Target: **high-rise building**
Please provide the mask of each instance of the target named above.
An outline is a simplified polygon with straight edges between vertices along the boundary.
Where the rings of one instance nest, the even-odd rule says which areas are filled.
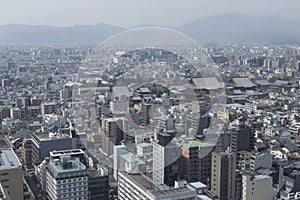
[[[46,166],[45,171],[46,195],[49,200],[70,199],[77,199],[88,200],[88,178],[86,166],[80,162],[78,158],[69,156],[62,156],[58,159],[50,158],[49,162]]]
[[[224,200],[235,199],[235,184],[236,172],[235,174],[236,168],[236,154],[233,152],[213,152],[212,155],[212,160],[211,181],[211,189],[214,194],[218,196],[220,200]]]
[[[254,149],[255,138],[254,137],[254,132],[249,126],[244,124],[240,124],[240,125],[234,127],[230,127],[229,132],[230,130],[231,136],[231,150],[235,152],[243,150],[250,151]]]
[[[13,200],[23,200],[23,179],[22,166],[18,158],[14,152],[13,149],[1,149],[0,152],[0,180],[2,187],[6,190],[9,197]]]
[[[153,179],[154,183],[161,185],[165,184],[169,186],[173,186],[175,181],[180,179],[181,167],[180,168],[181,149],[179,145],[171,141],[172,137],[169,137],[169,135],[165,133],[158,133],[159,136],[157,141],[153,143]]]
[[[197,182],[199,181],[205,184],[210,184],[211,172],[211,152],[213,151],[214,145],[213,143],[203,142],[202,142],[198,140],[194,140],[188,142],[182,146],[182,152],[183,160],[182,158],[183,168],[183,178],[188,182]]]
[[[140,122],[142,126],[147,126],[150,122],[150,112],[151,104],[147,103],[143,103],[141,106]]]
[[[103,132],[102,137],[102,150],[109,156],[113,154],[113,146],[116,145],[120,145],[122,140],[123,140],[126,138],[124,134],[124,132],[126,133],[127,126],[126,121],[124,118],[103,118],[102,121],[102,128]]]

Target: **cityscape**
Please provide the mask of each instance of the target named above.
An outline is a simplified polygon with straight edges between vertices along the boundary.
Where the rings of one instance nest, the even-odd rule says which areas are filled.
[[[280,17],[267,13],[263,16],[253,12],[252,16],[237,13],[213,15],[179,27],[141,25],[130,28],[122,28],[112,25],[79,25],[72,27],[65,27],[30,25],[0,25],[0,200],[174,200],[300,200],[300,47],[299,30],[295,28],[300,21],[290,19],[282,22]],[[246,34],[237,30],[215,30],[222,20],[237,25],[235,21],[239,17],[245,26],[251,26]],[[277,22],[287,24],[283,32],[273,28]],[[204,27],[208,20],[212,27]],[[198,28],[206,28],[202,35]]]

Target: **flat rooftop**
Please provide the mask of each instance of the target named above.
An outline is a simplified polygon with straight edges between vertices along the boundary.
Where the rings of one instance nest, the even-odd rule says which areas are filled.
[[[186,147],[192,148],[199,147],[211,147],[215,145],[213,143],[198,141],[200,140],[192,140],[194,141],[190,141],[187,143],[183,145]]]
[[[0,170],[3,169],[13,168],[17,168],[22,166],[18,158],[12,148],[7,148],[5,149],[0,149]]]
[[[190,193],[188,194],[194,196],[196,195],[196,191],[190,189],[185,187],[181,188],[172,189],[166,190],[164,190],[160,188],[151,181],[150,178],[148,179],[143,176],[144,175],[138,174],[133,174],[123,173],[123,174],[137,183],[152,194],[157,197],[163,197],[165,196],[170,198],[170,199],[175,196],[182,195],[187,195],[185,194]]]

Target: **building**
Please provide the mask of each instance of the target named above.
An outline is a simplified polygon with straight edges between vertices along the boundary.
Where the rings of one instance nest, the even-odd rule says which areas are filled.
[[[23,167],[28,168],[26,169],[31,169],[33,168],[32,161],[32,139],[28,137],[25,137],[22,142],[22,148],[21,152],[22,160]]]
[[[236,152],[241,150],[250,151],[254,149],[254,145],[255,141],[254,134],[253,130],[247,125],[243,124],[240,124],[240,125],[228,128],[231,134],[231,147],[232,151]]]
[[[234,199],[235,197],[235,192],[236,164],[236,153],[232,152],[214,152],[212,153],[211,174],[211,189],[214,194],[219,197],[220,200],[225,200]]]
[[[11,200],[11,199],[8,194],[6,189],[4,188],[3,187],[1,183],[0,184],[0,199],[3,200]]]
[[[273,200],[274,196],[274,191],[272,185],[272,177],[265,175],[256,175],[246,173],[242,175],[242,200]]]
[[[22,117],[20,108],[16,107],[15,108],[11,108],[10,110],[10,114],[11,118],[15,120],[19,119],[19,121]]]
[[[169,186],[174,186],[174,184],[176,180],[180,180],[181,166],[180,168],[181,149],[179,145],[169,140],[173,138],[168,137],[168,134],[163,134],[168,138],[169,138],[168,142],[162,142],[164,141],[162,133],[159,133],[160,137],[159,138],[158,136],[159,140],[153,143],[153,180],[155,184],[161,185],[165,184]]]
[[[300,172],[295,170],[291,173],[283,177],[283,185],[280,191],[280,198],[284,200],[300,199]]]
[[[41,112],[42,116],[45,116],[47,114],[51,114],[55,113],[58,109],[58,104],[54,102],[44,102],[42,103],[41,104]]]
[[[168,199],[177,200],[197,200],[197,194],[195,190],[187,188],[186,186],[180,188],[170,189],[164,189],[160,188],[152,182],[150,178],[149,178],[144,175],[138,173],[132,174],[124,172],[119,172],[118,177],[119,177],[118,182],[118,199],[121,200],[133,199],[156,200],[170,200]]]
[[[113,154],[113,146],[116,145],[120,145],[122,140],[123,140],[126,138],[124,134],[124,131],[126,134],[127,130],[127,126],[126,121],[124,118],[103,118],[102,121],[102,128],[103,132],[102,137],[102,148],[103,152],[110,156],[111,155]]]
[[[183,177],[188,183],[193,182],[199,182],[199,181],[205,184],[210,184],[211,174],[211,152],[213,151],[214,145],[213,143],[203,142],[202,142],[198,140],[194,140],[188,142],[182,146],[182,153],[183,173]]]
[[[109,199],[109,178],[108,173],[106,174],[102,174],[98,171],[94,171],[88,171],[88,192],[89,200],[105,200]]]
[[[8,148],[10,149],[1,149],[0,152],[0,180],[2,187],[6,190],[9,197],[13,200],[23,200],[23,177],[22,166],[18,158],[12,149]]]
[[[79,158],[68,156],[62,156],[58,159],[54,159],[50,157],[49,161],[45,168],[44,180],[46,185],[45,189],[46,195],[49,200],[70,199],[77,199],[88,200],[88,177],[87,170],[85,165],[79,161]]]
[[[270,169],[272,166],[272,155],[269,153],[264,153],[260,154],[252,155],[250,159],[250,170],[254,172],[258,169],[261,168]]]
[[[140,122],[142,126],[147,126],[150,122],[150,111],[152,104],[147,103],[143,103],[141,106],[140,117]]]
[[[67,134],[51,133],[33,133],[31,137],[32,141],[32,164],[35,166],[39,165],[46,157],[49,157],[49,153],[52,151],[57,150],[62,150],[75,149],[77,148],[76,139]]]

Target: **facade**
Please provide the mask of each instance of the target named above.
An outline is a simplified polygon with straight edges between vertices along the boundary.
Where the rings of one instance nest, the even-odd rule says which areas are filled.
[[[300,199],[300,175],[299,171],[294,171],[291,173],[283,177],[283,181],[284,183],[282,188],[280,192],[280,198],[283,200],[289,200]]]
[[[188,183],[191,182],[197,182],[199,181],[205,184],[210,184],[211,172],[211,152],[213,151],[214,145],[215,144],[209,143],[205,143],[198,140],[194,140],[188,142],[182,146],[182,155],[183,157],[182,161],[183,165],[183,177]]]
[[[23,200],[23,179],[22,166],[18,158],[14,152],[13,149],[1,149],[0,152],[0,181],[2,186],[4,190],[6,190],[8,196],[13,200]]]
[[[243,150],[250,151],[254,149],[254,141],[255,143],[254,132],[248,125],[242,124],[235,127],[231,127],[231,129],[229,130],[231,133],[231,150],[235,152]]]
[[[126,132],[126,122],[124,119],[125,118],[103,118],[102,121],[102,128],[103,132],[102,137],[102,151],[108,155],[112,155],[113,153],[113,146],[116,145],[120,145],[122,140],[124,140],[125,139],[124,132]]]
[[[257,200],[261,199],[266,200],[272,200],[274,197],[274,191],[272,185],[272,177],[265,175],[257,175],[245,174],[243,175],[242,176],[242,200]]]
[[[32,161],[33,165],[38,165],[47,157],[49,157],[49,153],[52,151],[57,150],[65,150],[77,148],[77,146],[75,142],[76,138],[72,138],[71,136],[64,134],[43,133],[35,133],[33,134],[32,135]]]
[[[235,183],[236,175],[236,154],[233,152],[213,152],[212,155],[212,164],[211,185],[211,189],[214,194],[218,196],[220,200],[224,200],[233,199],[235,198],[235,189],[236,181]]]
[[[250,170],[254,172],[258,169],[261,168],[270,169],[272,166],[272,155],[269,153],[262,153],[264,154],[253,155],[251,156],[250,161]]]
[[[88,199],[91,200],[105,200],[109,199],[109,176],[105,174],[100,174],[99,171],[88,171]]]
[[[142,126],[147,126],[150,122],[150,109],[152,104],[145,103],[141,105],[141,110],[140,121]]]
[[[54,159],[50,158],[50,160],[45,169],[46,196],[49,200],[70,199],[77,199],[88,200],[88,178],[86,166],[80,162],[78,158],[71,158],[71,156],[62,156],[58,159]]]
[[[51,114],[55,113],[58,109],[58,104],[54,102],[44,102],[42,103],[41,104],[41,112],[42,116],[45,116],[47,114]]]
[[[155,184],[161,185],[165,184],[169,186],[172,186],[176,180],[180,179],[180,163],[181,151],[180,146],[172,142],[169,143],[165,145],[161,144],[158,142],[154,142],[153,145],[153,180]]]
[[[31,169],[33,168],[32,161],[32,139],[30,138],[25,137],[22,142],[22,153],[21,151],[22,158],[22,162],[23,166],[27,168],[27,169]]]

